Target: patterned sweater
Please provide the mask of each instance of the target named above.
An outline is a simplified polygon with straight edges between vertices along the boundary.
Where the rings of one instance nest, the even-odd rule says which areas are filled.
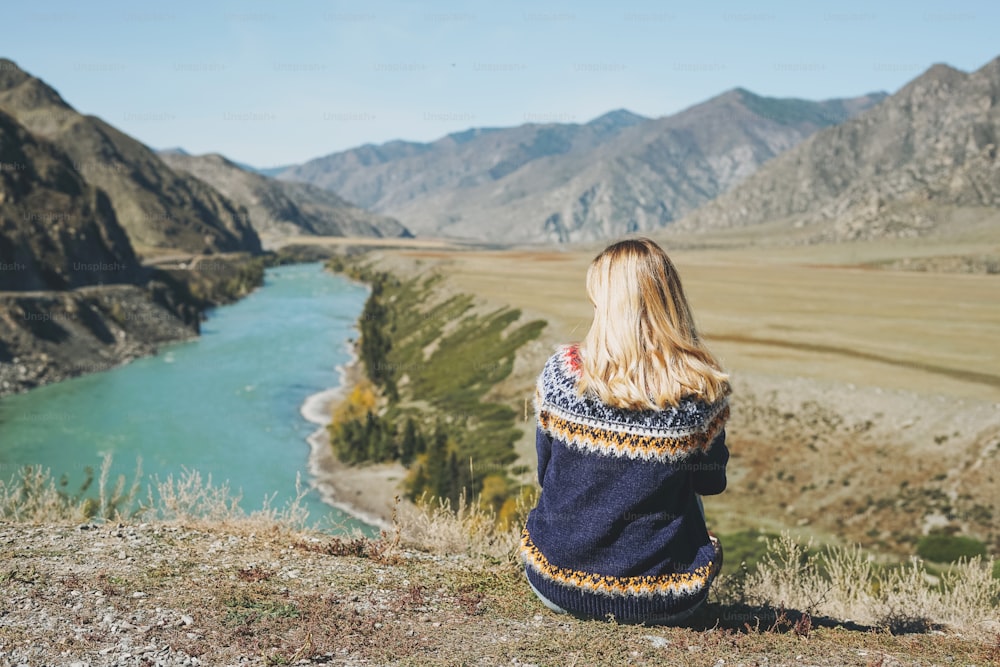
[[[725,489],[728,455],[723,427],[730,413],[726,398],[711,404],[688,397],[678,407],[659,410],[628,410],[611,407],[593,397],[577,395],[576,384],[581,372],[578,345],[563,345],[548,359],[538,380],[535,398],[538,477],[542,490],[537,506],[531,511],[522,534],[521,554],[529,581],[543,595],[558,606],[583,617],[604,618],[610,613],[620,622],[637,622],[682,612],[703,600],[721,565],[721,554],[709,537],[697,495],[719,494]]]

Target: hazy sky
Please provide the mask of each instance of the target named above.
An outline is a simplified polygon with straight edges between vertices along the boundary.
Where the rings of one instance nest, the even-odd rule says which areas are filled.
[[[193,153],[216,152],[259,167],[293,163],[365,143],[401,139],[427,141],[474,126],[509,126],[529,122],[585,122],[611,109],[625,108],[647,116],[669,115],[739,85],[762,95],[821,99],[895,90],[937,61],[969,71],[1000,55],[1000,2],[995,1],[680,2],[628,0],[601,2],[349,2],[277,0],[142,2],[9,2],[0,16],[0,53],[55,87],[79,111],[97,115],[154,148],[180,146]]]

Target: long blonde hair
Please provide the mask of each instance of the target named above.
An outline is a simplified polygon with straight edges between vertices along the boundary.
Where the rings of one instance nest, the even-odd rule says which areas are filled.
[[[697,335],[693,319],[677,271],[663,249],[649,238],[635,238],[611,244],[595,258],[588,269],[586,280],[588,295],[595,308],[593,324],[581,345],[582,374],[578,387],[581,393],[590,390],[608,405],[631,409],[660,409],[668,405],[675,406],[686,396],[695,396],[713,403],[729,393],[728,375]]]

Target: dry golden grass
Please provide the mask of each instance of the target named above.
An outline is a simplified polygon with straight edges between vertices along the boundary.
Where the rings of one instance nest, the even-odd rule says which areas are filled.
[[[961,253],[984,246],[942,242],[935,247],[898,242],[896,247],[887,243],[786,248],[749,246],[723,249],[672,251],[702,331],[732,372],[788,375],[1000,402],[1000,347],[994,343],[1000,330],[1000,308],[996,307],[999,290],[997,276],[887,271],[859,268],[858,263],[903,256]],[[425,252],[405,250],[383,251],[391,264],[393,254],[404,261],[440,264],[452,285],[487,299],[545,316],[550,321],[549,337],[558,340],[581,339],[589,326],[591,311],[582,280],[597,247],[580,250],[538,250]]]

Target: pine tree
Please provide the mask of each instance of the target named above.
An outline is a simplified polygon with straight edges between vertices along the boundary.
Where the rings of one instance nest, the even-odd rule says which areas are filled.
[[[427,489],[431,494],[440,498],[445,498],[449,497],[450,488],[448,460],[448,437],[439,423],[432,437],[427,452]]]
[[[415,424],[412,418],[408,418],[405,426],[401,444],[400,445],[400,461],[404,466],[409,467],[418,452],[418,436]]]
[[[414,461],[406,480],[407,492],[408,498],[412,501],[417,501],[428,487],[428,481],[426,473],[427,465],[427,455],[419,455]]]
[[[460,474],[456,452],[452,449],[448,457],[447,480],[447,489],[448,487],[447,497],[450,499],[452,508],[457,508],[459,499],[463,486]]]

